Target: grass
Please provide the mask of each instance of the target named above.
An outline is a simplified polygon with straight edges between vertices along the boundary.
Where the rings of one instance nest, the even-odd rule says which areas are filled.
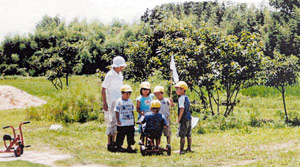
[[[193,132],[193,143],[192,148],[196,152],[186,154],[181,156],[174,153],[170,156],[160,156],[142,157],[140,154],[112,153],[106,151],[107,138],[105,134],[106,126],[101,120],[96,120],[83,123],[70,123],[66,124],[62,123],[64,129],[60,131],[53,131],[49,130],[50,125],[57,123],[52,120],[44,119],[38,120],[32,119],[30,125],[24,125],[25,142],[33,146],[27,150],[47,151],[52,149],[60,151],[64,153],[72,155],[71,159],[56,162],[56,166],[71,166],[81,164],[97,164],[111,166],[156,166],[300,166],[300,146],[300,127],[290,127],[281,122],[281,118],[278,113],[282,110],[282,101],[280,95],[273,96],[247,96],[243,93],[239,96],[240,102],[235,109],[232,116],[224,121],[223,118],[216,119],[208,118],[200,122]],[[43,78],[26,78],[12,77],[4,80],[0,80],[0,85],[10,85],[15,86],[36,96],[44,98],[49,101],[54,100],[59,92],[55,90],[51,83]],[[26,110],[6,110],[0,112],[0,126],[13,125],[17,125],[22,121],[28,120],[28,116]],[[87,82],[96,86],[89,88],[100,94],[100,84],[97,78],[90,76],[76,76],[71,78],[71,87],[77,85],[81,85],[85,86]],[[288,112],[297,112],[300,107],[298,96],[288,95],[287,100]],[[43,166],[23,161],[14,161],[12,162],[1,162],[0,166]],[[172,150],[179,150],[179,139],[175,136],[177,124],[172,125]],[[259,120],[272,120],[276,123],[267,123],[257,127],[250,126],[252,116]],[[131,98],[134,99],[139,95],[138,87],[138,83],[125,82],[132,84],[134,91]],[[11,131],[0,129],[0,136],[10,132]],[[174,123],[176,112],[174,108],[172,119]],[[217,124],[226,125],[222,131]],[[203,114],[194,113],[194,115],[203,118]],[[162,137],[163,147],[166,143],[166,138]],[[153,85],[167,83],[166,82],[157,82]],[[199,135],[199,129],[206,132]],[[137,141],[139,137],[136,135],[135,140]],[[225,128],[233,125],[233,128]],[[136,143],[135,147],[139,148]]]

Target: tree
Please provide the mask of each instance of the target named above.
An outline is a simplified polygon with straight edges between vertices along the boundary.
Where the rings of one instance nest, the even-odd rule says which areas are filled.
[[[78,49],[76,45],[73,45],[66,42],[63,42],[60,47],[59,51],[58,56],[62,58],[64,62],[64,66],[63,71],[66,75],[66,84],[68,87],[69,83],[68,78],[70,74],[73,74],[73,68],[76,67],[76,66],[78,62],[77,53],[78,55]]]
[[[228,116],[236,104],[236,99],[240,89],[251,85],[250,82],[255,79],[257,73],[261,70],[260,63],[262,58],[261,45],[259,42],[259,36],[255,34],[243,33],[240,37],[223,35],[221,33],[217,33],[215,29],[202,25],[202,28],[197,28],[188,21],[182,21],[175,19],[169,19],[155,25],[151,34],[146,36],[140,41],[131,44],[128,50],[129,58],[131,64],[129,68],[138,74],[137,78],[142,77],[144,81],[151,73],[155,69],[159,69],[165,78],[169,78],[169,64],[171,55],[174,55],[180,79],[185,81],[189,84],[190,88],[196,91],[205,104],[206,102],[204,97],[203,88],[206,88],[212,112],[214,114],[212,102],[213,94],[215,92],[219,93],[225,90],[226,98],[225,104],[226,108],[223,115]],[[215,99],[216,104],[219,106],[223,103]]]
[[[265,77],[265,85],[268,86],[273,87],[280,91],[282,95],[284,109],[285,113],[286,121],[287,123],[289,121],[286,107],[285,94],[287,85],[288,86],[297,83],[297,79],[299,74],[299,68],[297,64],[298,60],[298,58],[297,57],[292,55],[290,56],[283,55],[276,51],[274,53],[274,57],[272,60],[271,58],[267,59],[263,62],[264,64],[264,68],[263,72]]]
[[[284,15],[289,16],[291,15],[294,10],[294,8],[299,8],[300,6],[300,1],[298,0],[269,0],[270,6],[276,7],[275,8],[280,10]]]

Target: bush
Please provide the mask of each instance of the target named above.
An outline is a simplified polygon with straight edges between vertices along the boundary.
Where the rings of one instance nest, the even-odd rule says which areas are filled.
[[[208,114],[200,114],[200,123],[196,126],[195,130],[196,128],[197,133],[202,134],[204,134],[219,131],[221,130],[222,131],[233,129],[241,129],[248,126],[248,122],[244,120],[242,116],[240,115],[236,115],[232,114],[226,117],[222,115],[218,115],[212,116],[213,115],[206,113]]]
[[[27,109],[27,117],[30,119],[41,120],[45,119],[57,121],[61,121],[67,123],[79,122],[81,123],[93,120],[103,121],[103,119],[98,117],[103,115],[99,113],[101,113],[102,107],[100,97],[100,87],[95,87],[95,83],[91,83],[89,81],[81,82],[73,85],[69,89],[63,90],[57,94],[55,98],[51,100],[45,105],[41,107],[37,108],[33,108]]]

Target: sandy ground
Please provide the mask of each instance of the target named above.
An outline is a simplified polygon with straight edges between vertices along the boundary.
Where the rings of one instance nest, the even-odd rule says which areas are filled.
[[[23,155],[20,156],[22,157],[16,157],[15,158],[14,153],[8,153],[0,154],[0,162],[5,162],[18,160],[29,161],[29,162],[43,164],[48,166],[55,167],[55,161],[66,160],[73,157],[72,156],[67,154],[64,154],[60,152],[53,150],[47,150],[47,152],[33,151],[27,151],[25,150]],[[108,167],[104,165],[91,164],[87,165],[83,165],[77,164],[79,165],[75,165],[72,167]]]
[[[31,95],[26,92],[16,88],[12,86],[2,85],[0,85],[0,110],[18,109],[22,109],[33,106],[39,106],[47,103],[46,101],[37,97]]]
[[[3,162],[19,160],[28,161],[33,163],[37,163],[46,165],[51,166],[55,166],[54,163],[56,161],[63,160],[71,158],[71,156],[54,151],[41,152],[31,151],[27,151],[25,150],[23,155],[20,156],[22,157],[14,157],[14,153],[10,153],[0,154],[0,161]]]

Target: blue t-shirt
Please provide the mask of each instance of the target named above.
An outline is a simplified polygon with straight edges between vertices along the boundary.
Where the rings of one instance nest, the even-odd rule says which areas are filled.
[[[154,95],[152,94],[151,93],[148,97],[144,97],[141,95],[136,98],[136,100],[140,102],[140,108],[138,108],[146,114],[147,112],[151,112],[150,108],[150,104],[153,99]]]
[[[189,99],[186,95],[182,95],[178,100],[178,115],[179,117],[180,109],[180,108],[184,108],[184,111],[180,121],[180,123],[185,122],[191,120],[190,104],[190,100]]]
[[[167,126],[167,122],[164,116],[160,113],[154,113],[153,112],[145,114],[145,116],[142,122],[142,123],[146,123],[145,131],[147,132],[154,131],[162,131],[164,126]]]

